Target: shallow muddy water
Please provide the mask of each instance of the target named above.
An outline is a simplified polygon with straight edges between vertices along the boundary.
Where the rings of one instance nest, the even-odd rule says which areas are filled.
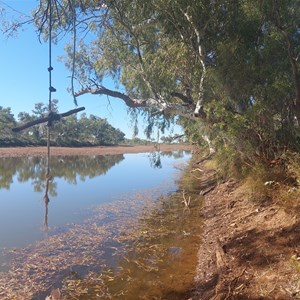
[[[77,157],[52,157],[50,166],[51,180],[45,181],[47,165],[45,158],[0,158],[0,248],[1,252],[0,299],[44,299],[54,289],[59,289],[65,299],[182,299],[189,289],[194,274],[193,268],[187,267],[195,264],[195,254],[198,243],[200,227],[199,216],[200,199],[193,199],[191,208],[187,210],[183,207],[181,195],[176,195],[170,200],[166,196],[177,189],[176,178],[191,155],[186,152],[160,154],[159,164],[157,154],[133,154],[109,156]]]

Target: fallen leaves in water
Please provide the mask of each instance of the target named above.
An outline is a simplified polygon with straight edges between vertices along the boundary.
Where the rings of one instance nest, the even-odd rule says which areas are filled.
[[[4,300],[23,299],[45,299],[54,288],[59,288],[63,299],[115,299],[123,295],[134,293],[135,289],[141,289],[145,292],[150,289],[159,287],[161,279],[159,273],[161,269],[172,268],[174,262],[173,257],[168,251],[169,247],[173,246],[174,240],[180,238],[182,243],[187,237],[183,233],[193,230],[190,223],[193,213],[193,208],[191,208],[189,217],[185,215],[180,198],[173,197],[171,202],[163,197],[159,199],[159,191],[152,190],[141,193],[137,193],[133,196],[120,199],[109,205],[93,208],[93,215],[83,223],[70,226],[62,233],[54,235],[29,247],[14,250],[9,252],[11,258],[9,272],[0,272],[0,298]],[[187,238],[193,238],[192,234]],[[195,212],[197,216],[197,206]]]

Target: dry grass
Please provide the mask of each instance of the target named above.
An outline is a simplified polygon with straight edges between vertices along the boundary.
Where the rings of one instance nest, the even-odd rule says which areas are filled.
[[[203,237],[204,241],[203,246],[199,250],[199,262],[197,279],[199,288],[199,299],[280,299],[284,300],[295,299],[300,299],[300,253],[299,249],[300,245],[299,233],[300,227],[299,213],[300,209],[300,193],[297,179],[300,174],[300,162],[293,156],[290,161],[286,158],[278,160],[269,165],[253,167],[247,178],[236,181],[227,181],[219,183],[216,189],[205,197],[204,213],[206,217]],[[220,270],[216,261],[217,249],[223,249],[223,259],[225,267]],[[216,246],[216,241],[220,241],[221,248]]]

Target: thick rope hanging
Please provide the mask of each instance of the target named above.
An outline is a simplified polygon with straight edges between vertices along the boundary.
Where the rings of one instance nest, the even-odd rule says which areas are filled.
[[[76,39],[77,35],[76,28],[76,13],[75,0],[73,0],[72,3],[72,11],[73,29],[73,41],[72,66],[71,86],[73,101],[76,106],[78,106],[77,100],[75,94],[74,86],[75,70],[76,51]]]
[[[52,111],[52,93],[56,92],[56,89],[52,85],[52,73],[53,69],[52,64],[52,40],[53,18],[53,10],[52,3],[57,0],[48,0],[47,7],[47,11],[49,14],[49,25],[48,32],[49,36],[48,40],[49,44],[49,65],[48,69],[49,75],[49,89],[48,112],[48,116],[40,118],[36,120],[30,121],[22,125],[16,127],[11,130],[14,132],[19,132],[22,130],[38,124],[47,122],[47,128],[48,126],[47,135],[47,145],[48,159],[50,156],[50,128],[55,120],[57,121],[64,117],[66,117],[79,112],[85,110],[85,107],[77,108],[64,113],[59,114]],[[73,59],[72,82],[72,92],[74,101],[77,106],[77,104],[74,89],[74,83],[73,85],[75,69],[76,35],[76,17],[75,0],[73,0],[72,6],[71,8],[73,16],[73,32],[74,36],[73,52],[74,50]]]
[[[52,85],[52,73],[53,69],[52,64],[52,0],[49,0],[49,40],[48,38],[49,46],[49,65],[48,69],[49,75],[49,100],[48,107],[50,113],[52,110],[52,93],[55,92],[56,92],[56,90]],[[49,124],[50,126],[52,125],[50,124]]]
[[[56,90],[52,85],[52,69],[53,71],[52,62],[52,0],[48,0],[49,14],[49,40],[48,38],[49,46],[49,65],[48,69],[49,75],[49,95],[48,108],[49,116],[52,112],[52,93],[57,91]],[[47,124],[47,154],[48,162],[49,162],[50,158],[50,142],[51,132],[52,120],[50,119]],[[50,172],[49,163],[48,164],[47,171],[47,176],[49,176]]]
[[[46,182],[46,186],[44,198],[45,206],[45,222],[44,222],[46,233],[48,229],[48,209],[49,199],[48,195],[49,185],[51,180],[50,171],[50,129],[54,121],[57,121],[64,117],[66,117],[86,109],[83,107],[77,108],[61,114],[52,111],[52,93],[57,91],[52,85],[52,73],[53,69],[52,64],[52,21],[53,16],[52,7],[52,0],[48,0],[46,13],[50,12],[49,13],[49,51],[49,65],[48,69],[49,75],[49,89],[48,112],[48,116],[35,120],[31,121],[11,129],[14,132],[19,132],[24,129],[31,127],[35,125],[47,122],[47,161]],[[73,57],[72,83],[72,92],[74,101],[76,105],[77,105],[73,82],[74,82],[75,63],[76,43],[76,19],[75,0],[73,0],[73,5],[72,9],[73,15],[74,44],[73,48],[74,52]],[[53,0],[55,5],[55,0]]]

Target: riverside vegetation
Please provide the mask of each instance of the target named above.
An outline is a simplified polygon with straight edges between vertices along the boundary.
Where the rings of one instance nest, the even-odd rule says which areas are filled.
[[[299,181],[300,171],[298,154],[287,152],[280,159],[276,160],[265,166],[258,166],[246,177],[224,177],[224,171],[216,166],[220,165],[215,158],[196,162],[194,169],[200,181],[214,171],[217,178],[217,184],[205,196],[204,203],[201,213],[204,223],[198,255],[198,263],[196,279],[196,290],[193,299],[300,299],[299,251],[300,243],[298,235],[299,229]]]
[[[182,125],[187,139],[192,143],[203,146],[208,142],[211,150],[215,151],[214,162],[218,185],[204,196],[203,216],[207,219],[203,237],[207,242],[201,246],[208,251],[199,252],[199,266],[201,256],[208,265],[200,267],[206,272],[196,275],[199,299],[299,299],[299,256],[298,221],[299,199],[300,75],[299,69],[300,35],[299,22],[300,0],[230,0],[226,1],[194,0],[185,1],[181,0],[134,0],[76,1],[54,0],[41,1],[31,16],[21,23],[2,20],[2,26],[7,33],[29,24],[35,24],[42,38],[48,38],[49,26],[49,6],[54,7],[53,26],[56,39],[70,34],[77,45],[66,45],[65,63],[77,82],[74,95],[79,102],[84,94],[112,96],[128,105],[135,126],[139,114],[143,115],[148,125],[147,133],[151,132],[156,125],[163,130],[173,122],[177,122]],[[181,195],[187,206],[190,198],[186,191]],[[104,85],[112,78],[116,81],[114,87]],[[196,167],[194,174],[201,173],[202,165]]]

